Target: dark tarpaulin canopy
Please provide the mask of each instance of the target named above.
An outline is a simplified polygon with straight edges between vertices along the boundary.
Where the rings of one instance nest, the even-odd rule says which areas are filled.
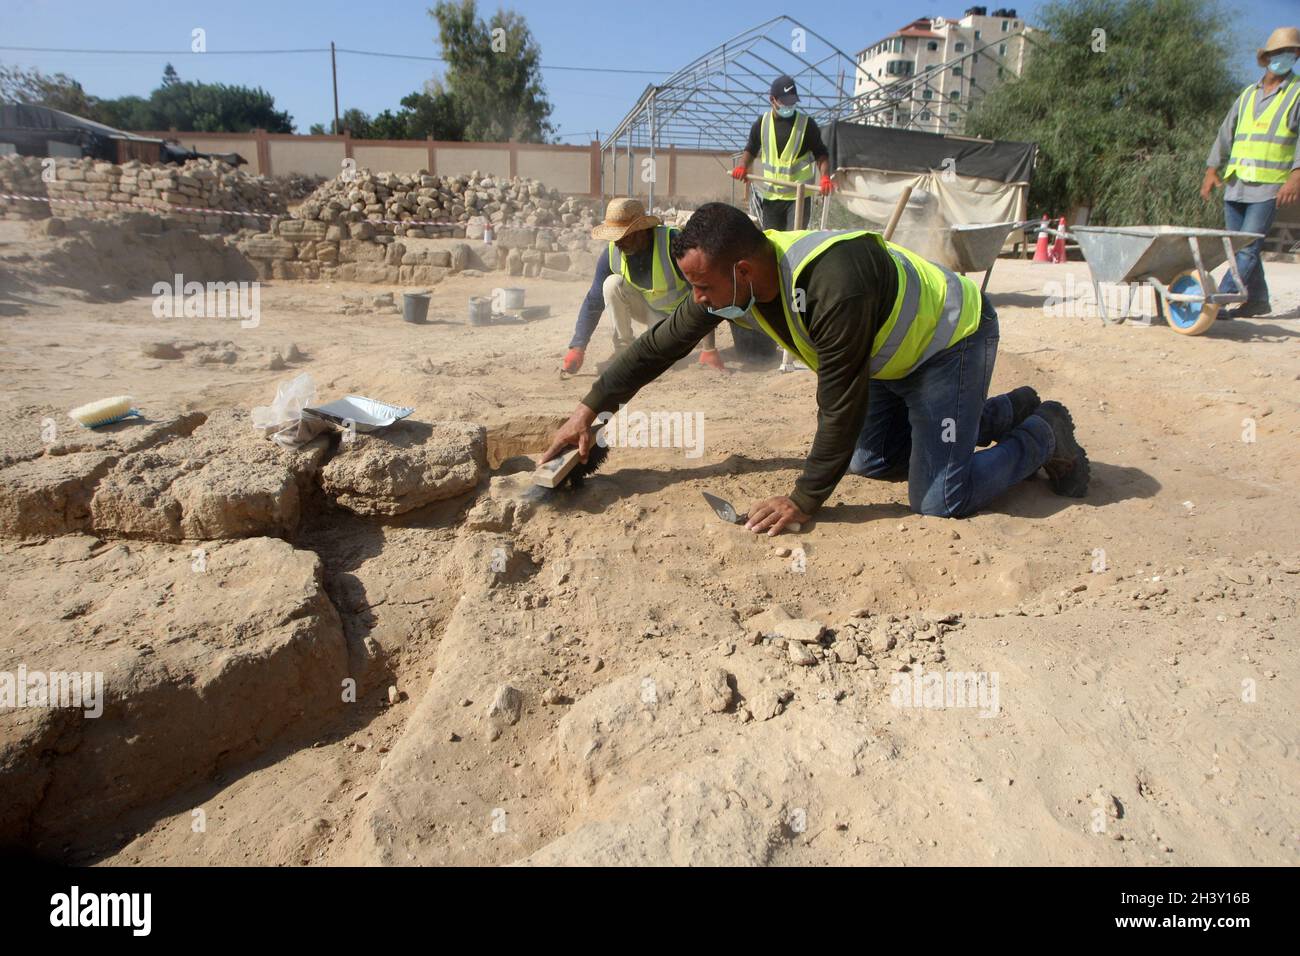
[[[123,140],[156,143],[160,140],[139,136],[61,111],[37,105],[25,104],[0,105],[0,141],[14,144],[21,155],[45,156],[48,142],[59,142],[79,147],[85,155],[112,160],[116,153],[114,141]]]
[[[961,175],[1008,183],[1030,181],[1036,153],[1036,144],[978,140],[965,137],[860,124],[837,120],[824,135],[833,168],[869,168],[889,171],[922,173],[945,168],[945,160],[952,160]]]
[[[157,147],[157,152],[147,161],[181,164],[190,159],[201,158],[220,159],[233,166],[246,164],[246,160],[237,153],[204,153],[158,139],[116,129],[100,123],[47,107],[28,104],[0,105],[0,142],[13,144],[20,155],[46,156],[49,142],[63,143],[78,147],[84,156],[116,162],[123,160],[116,143],[123,141],[129,144],[146,144]]]

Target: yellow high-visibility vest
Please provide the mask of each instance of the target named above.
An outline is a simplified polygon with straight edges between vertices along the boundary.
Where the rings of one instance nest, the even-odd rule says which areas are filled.
[[[804,268],[834,244],[867,235],[887,249],[897,269],[898,291],[889,316],[873,340],[869,365],[869,376],[880,379],[899,379],[943,349],[965,338],[979,328],[982,296],[974,281],[933,263],[907,249],[884,240],[878,233],[867,231],[807,231],[785,232],[770,229],[764,232],[777,253],[781,303],[794,344],[802,360],[815,371],[820,364],[802,312],[802,302],[795,303],[796,282]],[[783,348],[785,344],[755,307],[749,312],[763,331]],[[737,323],[753,329],[746,318]]]
[[[811,152],[805,151],[803,145],[809,117],[801,112],[796,112],[790,134],[783,149],[778,150],[776,144],[775,116],[769,111],[763,115],[761,122],[760,142],[761,154],[755,167],[755,175],[798,183],[811,183],[814,178],[814,162]],[[753,182],[753,188],[764,199],[794,200],[797,192],[793,188]]]
[[[676,307],[691,291],[691,285],[676,273],[670,253],[671,238],[679,230],[661,225],[654,228],[653,247],[653,260],[651,274],[651,285],[649,289],[638,286],[632,278],[628,262],[614,242],[609,243],[609,256],[611,271],[621,274],[625,281],[640,293],[652,309],[661,312],[672,312]]]
[[[1238,115],[1232,150],[1225,177],[1235,175],[1245,183],[1279,184],[1285,181],[1292,170],[1297,146],[1297,133],[1285,125],[1285,119],[1300,96],[1300,77],[1293,73],[1260,115],[1255,117],[1255,105],[1258,83],[1246,88],[1238,99]]]

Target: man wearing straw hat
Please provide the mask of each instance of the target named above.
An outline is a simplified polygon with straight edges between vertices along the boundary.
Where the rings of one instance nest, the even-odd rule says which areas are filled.
[[[1300,129],[1300,76],[1295,71],[1300,49],[1300,28],[1287,27],[1274,30],[1265,45],[1257,50],[1257,63],[1266,69],[1261,80],[1245,88],[1234,103],[1222,125],[1208,158],[1200,195],[1208,201],[1215,187],[1225,185],[1224,213],[1226,229],[1266,235],[1273,222],[1278,204],[1287,205],[1300,199],[1300,153],[1297,149],[1297,134]],[[1220,318],[1242,318],[1270,314],[1271,306],[1261,258],[1262,238],[1242,248],[1236,255],[1237,268],[1246,287],[1247,301],[1231,312],[1221,313]],[[1220,292],[1238,292],[1230,269],[1220,284]],[[1225,175],[1218,174],[1225,155],[1229,156]]]
[[[820,175],[819,191],[824,197],[832,191],[828,152],[822,141],[818,125],[810,116],[797,110],[798,94],[794,79],[784,74],[772,83],[769,98],[771,109],[754,122],[739,165],[732,170],[732,177],[743,182],[756,158],[760,160],[755,176],[812,185],[815,164]],[[771,183],[753,182],[752,188],[755,199],[755,214],[763,229],[792,230],[808,228],[811,200],[805,202],[801,222],[795,223],[796,189]]]
[[[648,327],[667,317],[690,292],[690,287],[670,255],[670,243],[677,230],[664,225],[659,218],[648,214],[640,201],[632,198],[614,198],[608,204],[604,221],[592,230],[593,239],[609,241],[608,248],[598,259],[593,283],[581,307],[572,339],[561,370],[572,375],[582,367],[586,348],[605,309],[613,314],[615,358],[635,340],[632,321]],[[710,331],[701,341],[700,365],[720,371],[726,370],[717,350],[714,333]]]

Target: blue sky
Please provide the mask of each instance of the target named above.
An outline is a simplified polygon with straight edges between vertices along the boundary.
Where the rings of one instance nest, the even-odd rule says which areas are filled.
[[[200,2],[106,2],[102,0],[0,0],[0,45],[72,48],[174,50],[175,54],[110,55],[0,51],[0,63],[70,74],[96,96],[146,95],[157,85],[166,62],[171,61],[184,79],[263,86],[292,117],[300,132],[333,116],[328,54],[221,55],[216,51],[339,46],[404,54],[437,55],[436,30],[425,2],[374,0],[370,3],[323,0],[228,0]],[[817,4],[718,3],[660,0],[645,3],[515,0],[511,3],[479,2],[481,15],[503,6],[524,14],[542,50],[544,64],[664,70],[664,75],[747,28],[782,13],[790,13],[851,55],[921,15],[959,16],[970,0],[900,4],[886,0],[823,0]],[[543,73],[554,110],[552,118],[563,142],[586,143],[596,130],[610,131],[654,75],[584,74],[549,69]],[[358,107],[372,114],[391,107],[441,69],[441,64],[339,54],[339,109]],[[1242,40],[1233,65],[1243,79],[1257,74],[1252,52],[1274,27],[1300,21],[1296,0],[1253,0],[1235,6],[1241,12],[1233,30]],[[209,54],[189,54],[191,31],[198,26],[206,31]],[[1032,24],[1037,3],[1007,3]]]

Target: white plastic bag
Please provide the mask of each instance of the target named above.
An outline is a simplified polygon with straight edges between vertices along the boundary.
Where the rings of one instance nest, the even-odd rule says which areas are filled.
[[[316,387],[309,373],[304,372],[278,385],[276,397],[270,406],[255,406],[250,412],[253,427],[267,437],[283,445],[295,447],[308,441],[322,430],[313,420],[306,429],[299,426],[306,424],[302,417],[303,408],[314,403],[316,399]]]

